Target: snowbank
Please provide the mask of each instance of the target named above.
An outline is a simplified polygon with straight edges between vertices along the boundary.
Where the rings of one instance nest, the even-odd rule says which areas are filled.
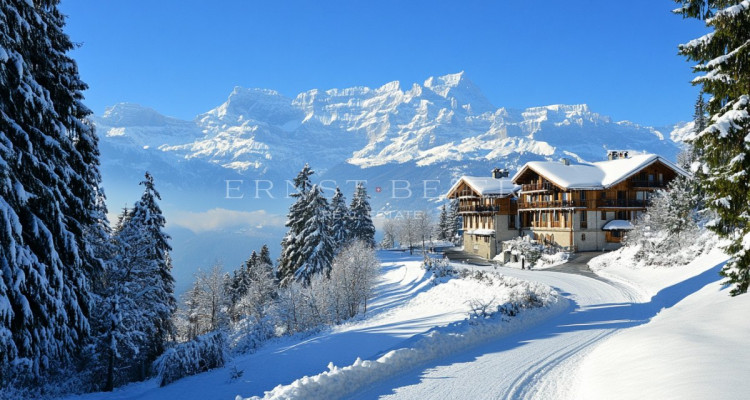
[[[588,265],[592,271],[601,276],[610,280],[627,284],[642,293],[643,299],[647,300],[663,288],[673,285],[683,280],[687,277],[699,274],[709,266],[727,258],[719,248],[720,244],[716,236],[709,232],[700,236],[696,243],[670,255],[670,260],[691,260],[693,261],[683,265],[664,266],[660,265],[647,265],[647,260],[638,258],[639,246],[625,246],[615,251],[601,255],[591,260]]]
[[[501,292],[495,291],[507,300],[496,308],[506,312],[496,312],[488,319],[468,319],[432,329],[410,340],[411,346],[392,350],[374,360],[363,360],[359,358],[350,366],[338,367],[330,363],[327,371],[311,377],[306,376],[286,385],[280,385],[265,394],[264,399],[329,399],[340,398],[353,393],[372,383],[431,360],[443,357],[509,333],[520,330],[565,309],[567,302],[548,286],[529,282],[497,274],[477,273],[487,287],[504,288]],[[514,315],[512,304],[521,305],[519,308],[530,307],[536,300],[541,307],[530,309],[525,309],[511,319],[508,315]],[[453,279],[435,288],[454,282],[468,279]],[[253,400],[262,398],[252,396]]]
[[[595,258],[588,264],[596,273],[613,281],[637,288],[643,301],[629,306],[648,308],[657,314],[644,324],[622,331],[596,348],[585,360],[580,370],[576,399],[703,399],[710,398],[733,399],[746,398],[750,390],[750,368],[747,362],[750,357],[750,348],[747,344],[750,328],[745,317],[750,306],[750,295],[731,298],[718,273],[728,258],[719,248],[715,239],[704,237],[696,245],[714,247],[686,264],[669,267],[649,266],[635,260],[636,249],[625,247],[618,251]]]
[[[664,309],[646,324],[623,331],[595,349],[581,366],[581,385],[576,399],[636,399],[640,398],[661,399],[745,399],[750,391],[750,367],[747,362],[750,358],[750,346],[746,345],[750,333],[750,325],[745,317],[750,306],[750,296],[730,297],[727,288],[722,285],[718,271],[726,257],[717,250],[699,258],[689,265],[673,269],[681,270],[681,276],[667,274],[663,269],[640,270],[638,278],[629,273],[621,280],[644,282],[654,280],[648,286],[652,292],[657,286],[656,281],[665,286],[668,282],[679,281],[659,290],[654,299],[675,291],[687,292],[688,296],[673,306]],[[629,272],[619,267],[608,271],[608,276],[614,276],[621,272]],[[703,289],[694,291],[696,286]]]

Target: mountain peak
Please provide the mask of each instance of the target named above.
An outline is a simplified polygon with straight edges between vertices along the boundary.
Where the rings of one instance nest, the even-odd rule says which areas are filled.
[[[454,99],[460,106],[469,110],[476,114],[495,111],[496,107],[487,99],[477,85],[474,84],[466,75],[465,70],[460,72],[441,76],[428,78],[424,83],[424,87],[444,98],[449,99]]]
[[[199,119],[203,119],[207,116],[212,116],[228,122],[237,122],[249,119],[258,120],[267,120],[276,123],[282,123],[300,117],[300,112],[292,107],[292,100],[274,90],[257,88],[245,88],[240,86],[236,86],[222,105],[200,116]]]
[[[122,102],[107,108],[101,118],[106,125],[126,127],[131,126],[160,126],[165,124],[169,118],[163,115],[151,108],[134,103]]]

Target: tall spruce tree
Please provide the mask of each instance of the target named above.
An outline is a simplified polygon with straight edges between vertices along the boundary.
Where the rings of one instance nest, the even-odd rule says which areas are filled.
[[[307,163],[294,180],[294,184],[296,191],[290,196],[297,200],[290,207],[285,226],[289,229],[280,246],[282,247],[277,270],[277,275],[280,285],[284,286],[291,282],[296,272],[305,260],[302,254],[302,250],[305,244],[305,239],[302,233],[309,217],[308,210],[306,206],[308,192],[312,186],[310,177],[314,172]]]
[[[302,264],[295,272],[295,279],[308,284],[315,275],[322,273],[329,275],[334,255],[334,244],[331,235],[331,214],[328,203],[321,190],[317,185],[313,185],[306,195],[306,209],[305,213],[308,217],[301,235],[304,239],[304,245],[301,251]]]
[[[359,240],[373,247],[375,246],[375,229],[371,217],[371,207],[369,203],[369,197],[365,187],[362,182],[359,182],[356,187],[350,207],[350,217],[349,224],[350,240]]]
[[[100,285],[95,286],[97,295],[94,320],[92,324],[95,330],[95,345],[100,358],[97,366],[102,369],[105,379],[101,390],[110,391],[119,384],[130,381],[135,358],[146,339],[146,334],[142,329],[144,317],[138,296],[140,292],[143,279],[139,254],[141,247],[136,245],[130,236],[134,233],[131,228],[125,228],[130,218],[130,210],[124,209],[118,220],[114,235],[110,242],[110,252],[104,264],[104,270]]]
[[[693,80],[694,84],[701,86],[701,90],[711,96],[706,107],[710,118],[705,129],[689,137],[698,152],[698,160],[693,163],[701,188],[706,197],[706,206],[718,216],[708,224],[709,228],[731,242],[725,249],[731,258],[721,272],[733,286],[731,296],[746,293],[750,284],[750,204],[748,200],[750,194],[750,147],[750,46],[750,5],[747,1],[733,0],[675,0],[682,6],[675,11],[684,17],[705,20],[712,32],[679,47],[680,51],[688,60],[698,62],[693,71],[702,74]]]
[[[334,244],[337,249],[342,248],[349,240],[350,235],[348,222],[349,218],[349,210],[346,204],[346,200],[343,194],[338,187],[337,187],[330,204],[332,221],[331,224],[331,234]]]
[[[449,212],[449,216],[448,218],[449,222],[449,226],[450,240],[454,242],[459,241],[458,234],[461,228],[462,223],[459,211],[459,202],[456,198],[450,201]]]
[[[96,224],[96,193],[99,183],[97,140],[92,126],[86,119],[90,112],[82,103],[82,91],[87,87],[79,78],[76,63],[67,54],[74,46],[63,30],[65,17],[58,11],[56,0],[24,2],[0,0],[0,268],[3,272],[0,278],[0,385],[19,371],[27,377],[37,377],[53,364],[63,364],[75,356],[88,337],[91,301],[88,283],[101,271],[101,264],[86,240],[86,232]]]
[[[445,204],[443,204],[439,218],[438,229],[438,239],[443,240],[450,240],[452,231],[450,224],[448,212]]]
[[[136,202],[119,236],[129,250],[135,264],[135,278],[141,286],[138,299],[143,315],[140,328],[148,337],[141,350],[143,365],[140,378],[145,376],[147,366],[161,354],[174,332],[172,317],[176,309],[176,300],[174,294],[174,279],[171,273],[171,259],[169,255],[171,248],[169,244],[170,236],[164,231],[165,219],[157,202],[161,198],[154,185],[153,177],[147,172],[144,180],[140,184],[145,187],[140,200]]]
[[[261,247],[260,254],[260,262],[267,265],[271,267],[273,267],[273,263],[272,259],[270,255],[270,251],[267,245],[265,244]]]

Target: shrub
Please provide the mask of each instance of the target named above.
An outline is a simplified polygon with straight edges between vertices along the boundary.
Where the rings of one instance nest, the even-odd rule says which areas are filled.
[[[164,386],[175,381],[187,376],[193,375],[223,366],[229,357],[226,348],[226,336],[221,332],[212,332],[197,337],[191,341],[179,344],[169,349],[154,362],[154,368],[160,379],[160,386]]]

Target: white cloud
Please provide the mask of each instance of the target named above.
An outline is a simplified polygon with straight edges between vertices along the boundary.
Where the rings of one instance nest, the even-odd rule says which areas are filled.
[[[183,227],[197,233],[237,228],[251,228],[260,229],[267,226],[282,227],[286,220],[282,215],[270,214],[263,210],[249,211],[239,211],[220,208],[216,208],[202,212],[177,211],[169,213],[168,224]]]

